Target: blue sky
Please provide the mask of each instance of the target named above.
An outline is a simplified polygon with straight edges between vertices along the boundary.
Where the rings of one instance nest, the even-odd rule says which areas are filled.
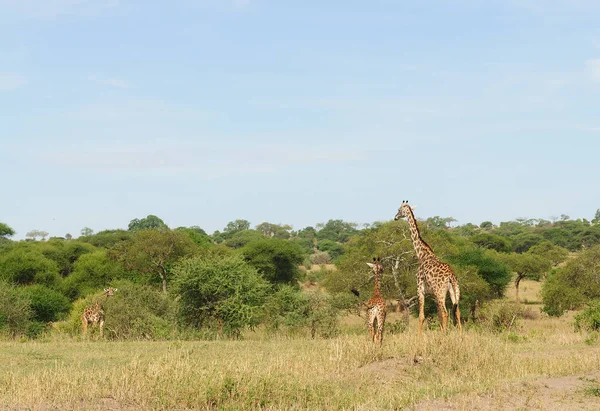
[[[591,219],[600,204],[600,161],[600,3],[594,0],[420,1],[361,1],[175,0],[171,1],[107,0],[0,0],[0,172],[3,177],[0,219],[15,229],[20,239],[31,229],[47,230],[52,236],[77,235],[85,225],[95,230],[126,227],[130,220],[154,213],[172,227],[198,225],[210,233],[241,217],[255,225],[264,221],[291,224],[297,229],[333,218],[360,223],[390,220],[403,199],[412,201],[418,217],[453,216],[459,224],[565,215]]]

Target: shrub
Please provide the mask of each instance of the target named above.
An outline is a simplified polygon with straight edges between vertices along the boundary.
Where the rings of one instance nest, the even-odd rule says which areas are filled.
[[[589,303],[588,307],[583,311],[575,316],[575,320],[574,325],[576,331],[584,330],[590,332],[600,331],[600,299],[596,299]]]
[[[242,254],[245,261],[255,268],[262,274],[264,278],[273,283],[289,283],[294,284],[297,280],[300,274],[298,268],[304,258],[304,254],[300,246],[294,243],[280,239],[274,238],[272,239],[266,239],[256,240],[249,243],[241,249]]]
[[[174,279],[173,284],[175,292],[179,299],[179,317],[183,324],[198,328],[218,328],[226,334],[237,337],[243,328],[252,327],[258,324],[262,316],[262,306],[270,287],[268,283],[258,273],[256,269],[237,256],[214,257],[210,255],[206,257],[194,257],[183,260],[173,268]]]
[[[69,299],[60,293],[42,285],[34,285],[23,288],[22,292],[29,299],[31,308],[33,311],[33,319],[42,323],[52,322],[63,319],[69,311],[71,307]]]
[[[0,332],[12,337],[24,334],[30,326],[33,315],[33,311],[31,308],[29,299],[17,288],[12,285],[5,282],[0,282]]]
[[[542,286],[542,297],[544,305],[543,310],[550,315],[560,316],[567,310],[579,309],[589,302],[600,297],[600,277],[598,274],[600,271],[600,246],[595,247],[581,252],[578,257],[568,261],[565,267],[559,268],[552,271],[549,275],[547,280]]]
[[[61,287],[64,294],[73,300],[97,291],[97,290],[102,289],[108,284],[125,276],[125,270],[119,263],[108,258],[106,251],[103,250],[83,255],[75,262],[74,266],[73,273],[64,280]]]
[[[0,273],[1,279],[17,284],[30,284],[35,282],[47,285],[51,287],[56,285],[60,278],[58,272],[58,267],[55,262],[43,256],[39,251],[28,248],[15,248],[0,258]]]
[[[317,265],[331,264],[332,260],[328,252],[324,251],[318,251],[316,252],[310,256],[311,263]]]
[[[515,330],[521,326],[519,320],[530,314],[525,314],[523,307],[516,303],[505,300],[498,301],[495,301],[484,304],[480,310],[477,318],[478,322],[482,324],[491,331],[496,332],[501,332]]]

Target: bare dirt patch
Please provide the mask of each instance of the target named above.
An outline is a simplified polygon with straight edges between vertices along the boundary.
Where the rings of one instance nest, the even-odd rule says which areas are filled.
[[[543,410],[600,410],[600,398],[585,391],[591,388],[600,386],[600,370],[592,373],[570,376],[546,378],[512,384],[498,387],[486,394],[458,396],[445,400],[424,401],[416,405],[413,410],[487,410],[491,409],[500,410],[534,409]]]

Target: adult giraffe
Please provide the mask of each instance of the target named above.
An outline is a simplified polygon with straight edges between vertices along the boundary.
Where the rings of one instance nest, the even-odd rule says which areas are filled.
[[[445,303],[446,293],[449,292],[453,304],[453,308],[458,328],[462,331],[459,306],[460,290],[455,273],[450,265],[439,260],[431,248],[421,237],[412,208],[407,201],[403,201],[394,219],[407,218],[410,230],[412,242],[419,261],[419,265],[417,273],[417,287],[419,303],[419,335],[421,335],[424,321],[424,296],[427,287],[434,296],[436,300],[438,309],[438,315],[442,331],[446,331],[447,326],[448,314]]]

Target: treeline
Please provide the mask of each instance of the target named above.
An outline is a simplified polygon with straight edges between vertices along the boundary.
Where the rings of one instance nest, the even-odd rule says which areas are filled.
[[[53,332],[79,335],[82,310],[94,301],[102,301],[107,313],[105,332],[107,338],[208,338],[220,334],[236,337],[245,329],[261,326],[272,332],[302,333],[327,337],[338,333],[338,318],[343,312],[356,310],[360,302],[370,296],[373,282],[366,262],[379,255],[386,267],[381,287],[385,297],[396,302],[407,314],[414,304],[416,295],[415,272],[417,264],[406,221],[381,222],[362,226],[339,219],[294,231],[291,226],[264,222],[254,227],[247,220],[236,220],[210,235],[197,226],[170,229],[159,217],[151,216],[132,220],[127,229],[106,230],[96,233],[86,226],[77,240],[70,235],[45,239],[47,233],[35,229],[25,241],[10,241],[14,231],[6,224],[0,222],[0,333],[11,336],[24,335],[31,337]],[[566,216],[556,221],[518,219],[495,226],[488,222],[450,227],[453,219],[436,217],[419,222],[423,236],[439,256],[454,266],[461,284],[461,307],[467,321],[477,316],[476,308],[490,300],[501,298],[512,279],[517,290],[520,280],[548,278],[544,286],[544,308],[551,315],[561,315],[565,310],[581,308],[600,296],[600,280],[595,273],[600,260],[600,227],[598,211],[593,221],[571,220]],[[102,290],[109,286],[120,288],[114,297],[103,301]],[[308,270],[312,265],[335,264],[336,269]],[[428,310],[433,314],[435,305],[429,304]],[[564,263],[576,251],[579,255]],[[350,290],[358,291],[358,298]]]

